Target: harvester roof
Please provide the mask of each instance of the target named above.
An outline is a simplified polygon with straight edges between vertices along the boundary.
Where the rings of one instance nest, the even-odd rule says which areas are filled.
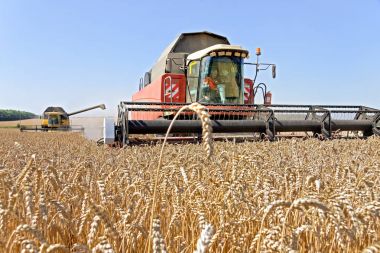
[[[187,53],[189,54],[203,49],[212,45],[221,44],[225,44],[229,45],[230,44],[227,38],[223,36],[209,32],[203,31],[204,32],[183,33],[173,40],[169,45],[162,53],[158,60],[159,62],[163,58],[167,57],[169,53]]]
[[[43,114],[48,115],[66,115],[66,113],[60,112],[46,112]]]
[[[203,31],[204,32],[182,33],[170,43],[162,53],[155,64],[150,71],[151,80],[155,80],[157,78],[161,75],[165,73],[168,58],[169,59],[176,59],[174,60],[179,63],[182,61],[179,59],[185,59],[187,55],[209,47],[214,45],[221,44],[229,45],[230,44],[227,38],[223,36],[209,32]],[[181,73],[184,71],[180,69],[180,66],[176,67],[176,64],[172,64],[174,65],[170,72],[173,73]]]
[[[188,61],[192,60],[196,60],[200,59],[205,56],[214,54],[215,52],[215,55],[224,56],[224,55],[231,56],[236,56],[244,58],[248,58],[249,54],[248,50],[243,49],[241,46],[229,45],[221,44],[217,44],[196,52],[189,55],[188,55],[187,59]]]
[[[67,114],[65,110],[61,107],[52,106],[48,107],[46,110],[45,108],[44,114],[53,113]]]

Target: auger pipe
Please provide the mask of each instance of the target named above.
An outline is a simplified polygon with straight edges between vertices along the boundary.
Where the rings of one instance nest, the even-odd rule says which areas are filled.
[[[101,104],[87,108],[77,111],[69,113],[68,112],[68,116],[70,116],[81,113],[91,110],[99,108],[103,110],[107,108],[105,106],[104,104]]]
[[[255,132],[262,133],[266,131],[268,122],[263,120],[212,120],[213,133],[232,133]],[[128,120],[128,134],[162,134],[166,133],[171,121],[167,120]],[[317,120],[277,120],[273,122],[276,132],[320,132],[322,129],[322,123]],[[373,123],[371,120],[331,120],[331,130],[334,131],[340,130],[341,131],[361,131],[365,132],[372,131]],[[200,120],[178,120],[174,122],[171,132],[174,133],[202,133],[202,128]]]

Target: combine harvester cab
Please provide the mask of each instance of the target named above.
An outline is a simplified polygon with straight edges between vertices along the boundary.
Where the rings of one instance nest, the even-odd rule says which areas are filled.
[[[273,79],[276,75],[276,68],[275,64],[259,63],[259,57],[261,53],[260,49],[256,49],[257,63],[249,63],[245,62],[249,55],[249,51],[239,46],[231,45],[226,37],[206,32],[182,34],[177,38],[166,48],[150,71],[145,73],[144,78],[140,79],[139,91],[132,96],[132,102],[121,102],[118,108],[118,119],[115,126],[112,120],[104,120],[104,143],[123,146],[129,143],[131,135],[164,134],[167,130],[171,120],[179,109],[185,105],[195,102],[204,104],[208,109],[211,116],[214,133],[252,133],[257,133],[262,137],[274,140],[283,132],[300,133],[306,132],[326,138],[331,138],[336,131],[361,131],[363,136],[368,136],[379,133],[379,110],[361,106],[288,105],[272,105],[272,93],[267,90],[267,86],[263,83],[256,84],[256,79],[259,72],[271,68]],[[180,135],[189,134],[197,135],[202,132],[201,123],[194,112],[184,111],[174,124],[171,133]],[[252,65],[255,69],[255,76],[251,79],[244,77],[244,65]],[[255,104],[256,98],[262,94],[263,105]]]
[[[61,129],[66,129],[70,128],[69,117],[65,110],[61,107],[57,107],[49,106],[43,113],[43,117],[41,123],[41,128],[44,129],[56,129],[63,128]]]

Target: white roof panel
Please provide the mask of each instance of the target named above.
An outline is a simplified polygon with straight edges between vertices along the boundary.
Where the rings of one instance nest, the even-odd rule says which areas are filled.
[[[248,50],[244,49],[240,46],[232,45],[221,44],[217,44],[193,53],[189,55],[188,55],[187,59],[188,61],[201,59],[201,58],[206,56],[213,52],[224,51],[229,51],[245,53],[246,54],[246,58],[248,58],[249,53]]]

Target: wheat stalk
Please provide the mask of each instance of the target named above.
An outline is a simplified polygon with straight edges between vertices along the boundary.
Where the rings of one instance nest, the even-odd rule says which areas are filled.
[[[67,133],[20,133],[0,129],[0,252],[35,252],[46,253],[50,251],[79,253],[100,252],[152,252],[155,244],[156,251],[179,252],[203,251],[220,252],[379,252],[378,242],[380,230],[380,161],[380,138],[321,141],[310,139],[302,141],[294,139],[275,142],[246,142],[242,143],[222,142],[213,143],[216,151],[210,160],[201,159],[207,155],[205,149],[193,144],[165,146],[165,158],[171,163],[161,167],[156,181],[157,163],[162,146],[153,145],[134,146],[127,149],[100,148],[79,136]],[[154,209],[155,216],[151,216],[154,190],[157,181]],[[208,224],[212,224],[216,233],[205,233]],[[14,140],[18,141],[21,148],[15,148]],[[151,217],[160,217],[151,224]]]
[[[198,103],[193,103],[187,106],[184,106],[178,110],[170,124],[166,133],[164,141],[162,145],[158,164],[155,175],[153,195],[153,200],[151,212],[151,220],[150,231],[152,231],[153,219],[154,215],[154,211],[156,203],[156,196],[158,180],[159,176],[159,172],[162,166],[162,160],[164,148],[169,134],[174,123],[177,118],[183,111],[188,109],[192,110],[197,113],[202,123],[202,130],[203,138],[205,145],[205,149],[207,153],[207,157],[210,158],[212,153],[212,128],[209,114],[204,106]],[[148,242],[147,248],[151,247],[149,246],[150,242]]]

